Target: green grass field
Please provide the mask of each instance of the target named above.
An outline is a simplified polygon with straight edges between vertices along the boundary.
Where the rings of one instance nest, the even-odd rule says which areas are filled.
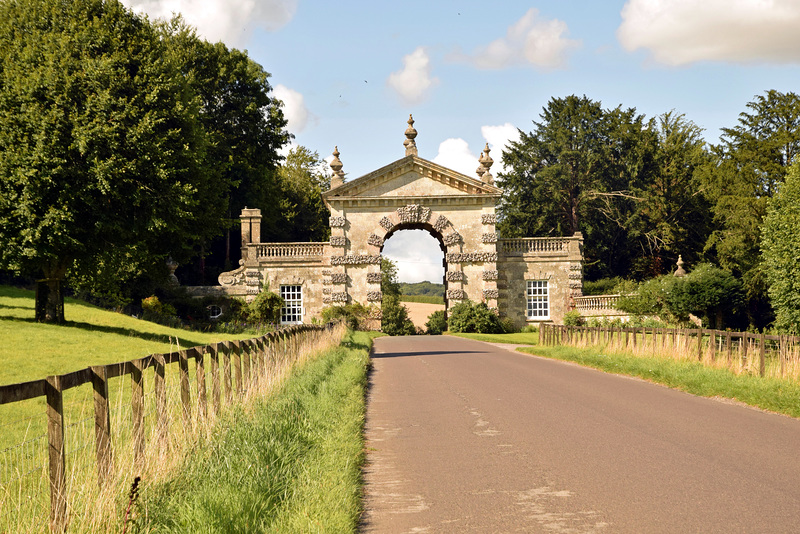
[[[444,300],[442,296],[422,295],[400,295],[400,302],[426,303],[431,304],[444,304]]]
[[[276,532],[295,533],[318,532],[356,532],[361,506],[361,468],[364,447],[362,433],[365,409],[364,401],[372,333],[356,332],[349,335],[341,345],[300,367],[277,393],[247,410],[234,412],[216,428],[220,430],[190,454],[176,476],[146,492],[137,510],[136,526],[148,532]]]

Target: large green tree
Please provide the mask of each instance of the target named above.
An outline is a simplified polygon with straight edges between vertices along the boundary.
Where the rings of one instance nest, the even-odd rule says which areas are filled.
[[[498,184],[506,193],[499,208],[500,218],[498,229],[504,237],[527,236],[568,236],[580,231],[585,235],[585,252],[590,279],[627,272],[630,260],[627,244],[627,231],[624,224],[634,208],[635,200],[630,191],[631,183],[650,168],[655,148],[655,138],[641,115],[637,115],[635,109],[604,109],[600,102],[573,95],[563,98],[552,98],[543,109],[540,122],[533,121],[535,128],[530,134],[520,130],[520,140],[513,143],[503,155],[503,162],[509,170],[498,175]]]
[[[39,319],[58,322],[64,319],[58,307],[58,288],[68,269],[92,279],[98,272],[109,274],[135,271],[144,264],[162,263],[167,254],[185,255],[192,244],[218,232],[221,207],[201,205],[206,199],[222,199],[228,185],[211,171],[208,157],[209,143],[199,119],[200,102],[169,50],[169,44],[147,20],[132,13],[115,0],[5,0],[0,3],[0,266],[50,280],[50,296]]]
[[[302,146],[296,146],[289,151],[285,161],[277,172],[280,179],[281,197],[279,205],[280,229],[272,230],[270,239],[296,241],[326,241],[330,235],[329,218],[330,214],[322,198],[322,192],[328,189],[330,180],[325,171],[327,164],[314,152]]]
[[[795,163],[786,176],[783,186],[779,188],[769,205],[762,230],[761,249],[769,296],[776,312],[776,326],[782,330],[800,334],[800,256],[798,252],[800,243],[800,163]]]
[[[276,200],[285,197],[278,172],[282,159],[278,152],[292,137],[285,129],[287,122],[283,114],[280,102],[271,95],[270,74],[243,51],[228,48],[222,42],[210,43],[199,38],[194,30],[178,17],[167,23],[161,23],[160,28],[176,64],[199,99],[200,113],[199,119],[209,143],[208,158],[212,165],[215,179],[229,186],[219,193],[225,197],[204,199],[204,205],[224,212],[227,224],[224,235],[210,242],[196,242],[198,261],[195,283],[206,283],[205,258],[208,251],[217,250],[216,259],[210,267],[212,280],[223,269],[230,268],[231,252],[231,226],[237,222],[242,207],[262,208],[262,226],[265,236],[280,232],[286,227],[281,211],[276,208]]]
[[[632,269],[639,279],[666,273],[673,269],[680,254],[689,264],[696,264],[701,257],[703,248],[711,230],[710,209],[699,175],[699,170],[708,163],[709,157],[702,135],[702,129],[681,114],[667,112],[658,117],[654,125],[657,141],[655,156],[648,173],[640,175],[638,180],[631,184],[632,195],[636,197],[636,205],[630,219],[625,224],[629,231],[631,243],[636,244],[637,252]]]
[[[704,175],[704,185],[707,196],[712,205],[715,229],[706,243],[706,253],[724,268],[742,279],[748,296],[751,321],[761,327],[769,314],[766,298],[766,283],[760,255],[761,228],[770,200],[784,181],[790,165],[800,151],[800,96],[792,92],[786,93],[770,90],[747,104],[748,112],[741,112],[737,126],[723,129],[722,143],[713,147],[714,159]]]

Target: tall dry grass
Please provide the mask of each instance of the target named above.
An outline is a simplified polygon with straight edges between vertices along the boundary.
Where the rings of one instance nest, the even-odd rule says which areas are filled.
[[[196,361],[190,360],[189,372],[192,401],[191,424],[183,424],[178,365],[167,365],[166,380],[168,414],[166,428],[159,428],[156,421],[156,402],[153,390],[153,368],[145,371],[145,446],[141,455],[137,455],[132,437],[131,380],[129,376],[112,379],[109,384],[112,442],[112,467],[104,475],[105,483],[100,486],[95,452],[94,421],[91,384],[68,391],[65,395],[65,442],[67,465],[67,498],[68,532],[122,532],[139,511],[135,503],[129,502],[132,484],[139,477],[138,491],[143,491],[153,484],[166,479],[191,453],[193,448],[213,433],[218,419],[228,410],[248,410],[254,400],[268,397],[287,378],[294,368],[318,354],[339,344],[346,331],[345,325],[339,324],[330,329],[316,330],[300,333],[286,343],[270,346],[264,365],[251,370],[251,379],[242,384],[243,394],[237,398],[235,384],[231,401],[226,401],[225,390],[222,385],[222,409],[217,415],[213,408],[211,379],[206,369],[207,414],[199,417]],[[45,448],[32,455],[31,464],[40,464],[33,475],[21,476],[0,487],[0,533],[49,533],[50,502],[46,444]]]

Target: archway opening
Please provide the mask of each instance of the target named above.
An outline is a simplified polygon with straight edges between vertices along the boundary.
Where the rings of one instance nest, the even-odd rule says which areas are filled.
[[[386,235],[381,252],[382,256],[392,261],[397,269],[397,278],[401,285],[401,301],[408,310],[411,320],[417,327],[424,328],[430,314],[446,308],[445,254],[446,248],[440,237],[426,228],[409,226],[392,230]]]

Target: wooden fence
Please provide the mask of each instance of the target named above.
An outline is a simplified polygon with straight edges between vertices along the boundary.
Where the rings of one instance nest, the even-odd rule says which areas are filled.
[[[726,366],[735,370],[765,376],[800,378],[800,336],[781,336],[705,329],[598,327],[586,327],[542,324],[540,328],[540,343],[544,345],[566,345],[579,346],[604,345],[637,353],[662,353],[672,357],[693,359],[711,365]],[[767,373],[768,363],[773,372]]]
[[[285,354],[296,355],[309,338],[332,326],[298,325],[249,340],[222,342],[164,354],[152,354],[140,359],[114,364],[95,366],[65,374],[22,383],[0,386],[0,405],[42,397],[46,397],[46,405],[50,500],[50,530],[63,533],[67,524],[67,498],[64,407],[63,394],[66,390],[90,383],[93,389],[96,467],[99,486],[104,487],[112,473],[112,441],[108,382],[113,378],[130,374],[132,390],[130,405],[132,417],[132,437],[135,462],[140,462],[144,453],[146,436],[144,423],[145,391],[143,371],[154,368],[152,390],[155,397],[156,438],[162,445],[167,443],[168,415],[165,369],[172,364],[177,364],[179,372],[180,406],[181,421],[184,428],[190,429],[210,416],[216,416],[224,404],[231,404],[245,393],[249,387],[266,377],[267,365],[272,357]],[[196,394],[193,400],[190,385],[189,360],[195,360],[196,378]],[[207,363],[210,377],[210,401],[207,397]]]

